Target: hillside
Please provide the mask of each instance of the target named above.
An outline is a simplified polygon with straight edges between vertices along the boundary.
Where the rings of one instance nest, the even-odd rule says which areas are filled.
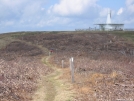
[[[32,100],[32,96],[36,90],[37,86],[37,83],[42,75],[48,75],[52,70],[43,64],[40,60],[41,56],[44,54],[42,50],[39,48],[31,44],[29,44],[13,38],[11,33],[6,35],[0,35],[0,42],[1,46],[0,53],[0,101],[30,101]]]
[[[50,50],[54,51],[51,56],[50,63],[58,68],[65,70],[63,74],[60,79],[66,78],[67,82],[71,82],[70,78],[69,63],[69,58],[74,56],[75,78],[75,83],[72,85],[77,93],[74,98],[78,101],[102,101],[106,100],[111,101],[133,101],[134,97],[134,53],[133,32],[74,32],[23,32],[19,33],[12,33],[4,35],[0,35],[0,42],[6,42],[8,39],[8,43],[4,45],[0,44],[1,46],[0,53],[0,73],[1,85],[0,97],[2,101],[6,101],[9,99],[12,101],[16,101],[20,100],[25,101],[32,101],[31,95],[36,91],[37,86],[37,82],[39,74],[41,73],[46,75],[52,72],[52,69],[47,66],[43,66],[40,60],[43,56],[48,56]],[[66,68],[61,68],[61,61],[64,60],[64,67]],[[24,89],[24,93],[21,91],[16,91],[22,87]],[[26,82],[26,87],[21,86],[23,82]],[[30,95],[27,98],[24,94]],[[32,83],[29,87],[28,85]],[[31,89],[31,91],[28,90]]]

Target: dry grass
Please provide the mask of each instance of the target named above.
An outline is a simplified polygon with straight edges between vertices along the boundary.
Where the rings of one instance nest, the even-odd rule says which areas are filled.
[[[76,101],[123,101],[121,100],[128,101],[133,101],[134,97],[134,73],[133,75],[134,69],[134,45],[130,42],[125,39],[115,35],[103,33],[91,33],[85,32],[75,33],[71,32],[67,33],[60,32],[59,35],[56,31],[56,33],[52,33],[46,34],[42,33],[38,34],[32,34],[17,36],[17,39],[24,41],[29,42],[33,44],[44,46],[46,48],[54,50],[54,56],[52,59],[52,63],[58,65],[56,66],[61,67],[61,61],[64,60],[64,69],[62,69],[64,75],[60,77],[55,75],[48,78],[49,82],[50,80],[52,84],[55,84],[55,87],[60,87],[60,89],[56,88],[57,92],[56,97],[58,101],[60,97],[59,95],[63,96],[61,92],[63,86],[65,93],[70,89],[65,90],[66,86],[60,85],[65,83],[58,79],[67,79],[66,83],[67,82],[71,82],[70,78],[69,61],[69,57],[74,57],[75,63],[74,61],[75,71],[75,83],[72,85],[77,92],[78,96],[76,97]],[[1,90],[5,97],[2,96],[2,100],[5,101],[8,99],[16,101],[19,96],[19,100],[31,100],[30,94],[34,91],[35,85],[30,86],[32,79],[35,83],[37,81],[30,78],[36,78],[37,76],[43,69],[40,68],[39,64],[37,65],[30,61],[32,63],[27,67],[27,59],[22,61],[19,57],[20,61],[18,60],[12,62],[4,62],[8,64],[13,63],[9,65],[6,65],[7,69],[5,68],[0,70],[4,70],[4,76],[1,74],[1,80],[5,79],[11,82],[13,86],[9,88],[8,82],[3,85],[4,80],[2,83],[2,89],[5,89],[6,86],[6,90]],[[25,67],[29,68],[27,72],[28,78],[22,74],[23,79],[20,79],[19,73],[21,74],[20,70]],[[15,87],[23,87],[21,85],[23,85],[22,81],[26,80],[26,88],[24,87],[24,91],[20,93],[18,92]],[[6,91],[11,92],[12,91],[16,93],[13,95],[9,95],[12,93],[5,93]],[[16,65],[12,65],[14,63],[22,63],[16,67]],[[36,68],[32,70],[33,66],[39,66],[39,69]],[[12,78],[5,77],[5,72]],[[9,72],[8,71],[11,66],[15,67]],[[20,84],[19,86],[14,86],[14,79],[16,84]],[[53,83],[54,79],[58,80],[58,82]],[[39,70],[36,75],[32,73]],[[28,90],[32,89],[31,92]],[[51,92],[50,90],[49,96]],[[14,89],[16,90],[9,90]],[[18,69],[15,68],[20,68]]]
[[[55,97],[56,98],[52,101],[73,101],[75,95],[75,91],[74,91],[73,87],[69,81],[68,83],[68,79],[62,77],[66,76],[67,71],[65,70],[63,70],[58,67],[54,64],[53,65],[52,58],[54,57],[51,57],[47,63],[52,69],[53,67],[54,72],[55,73],[53,73],[49,75],[48,75],[46,80],[51,81],[48,83],[52,83],[53,85],[53,87],[52,86],[48,86],[52,88],[53,88],[54,87],[56,92]],[[54,96],[52,97],[53,92],[52,94],[52,92],[55,90],[50,90],[49,96],[51,97],[53,98]]]
[[[4,36],[0,35],[0,49],[2,49],[3,48],[11,42],[15,40],[13,38],[9,36],[10,37],[7,37],[3,35]]]
[[[0,101],[30,101],[32,100],[32,96],[37,87],[37,82],[41,75],[46,75],[52,71],[48,68],[49,67],[44,66],[42,62],[40,60],[40,55],[42,55],[42,49],[41,51],[38,47],[24,43],[20,41],[14,39],[8,35],[0,35],[0,75]]]
[[[18,101],[29,101],[33,98],[30,96],[34,94],[33,93],[36,89],[35,90],[37,83],[38,78],[39,80],[40,74],[41,74],[45,75],[50,72],[50,70],[42,64],[39,62],[38,62],[39,60],[31,58],[26,58],[22,57],[24,58],[18,58],[14,60],[10,61],[7,61],[0,59],[0,77],[1,78],[0,85],[1,89],[0,93],[0,97],[1,101]]]
[[[133,73],[134,69],[133,68],[134,64],[133,63],[134,61],[133,54],[132,50],[134,49],[134,45],[132,43],[128,42],[124,39],[110,34],[106,35],[105,33],[98,34],[94,33],[94,34],[90,33],[86,34],[84,33],[80,33],[75,35],[73,34],[58,34],[52,35],[54,34],[48,35],[50,34],[43,35],[45,34],[40,34],[37,39],[38,40],[38,44],[43,45],[48,48],[58,49],[58,51],[54,50],[56,54],[52,62],[58,65],[58,67],[61,67],[61,61],[64,60],[64,68],[69,67],[69,58],[73,56],[75,60],[74,64],[75,66],[75,82],[74,86],[78,91],[78,95],[79,95],[76,99],[79,101],[102,101],[107,100],[111,101],[120,100],[129,100],[134,99],[133,97],[134,87],[133,89],[134,82]],[[36,43],[33,39],[34,39],[36,35],[33,35],[31,39],[27,40],[30,38],[26,37],[23,37],[24,40]],[[70,77],[70,72],[66,70],[66,74],[65,74],[64,78],[69,79],[67,80],[71,82]]]
[[[77,57],[79,56],[74,57],[75,63],[74,61],[75,71],[75,82],[74,86],[78,93],[77,101],[102,101],[106,100],[111,101],[115,101],[120,99],[125,100],[132,101],[130,100],[134,99],[133,94],[134,96],[134,77],[133,73],[134,69],[133,70],[134,62],[134,61],[132,57],[128,57],[119,55],[119,56],[111,54],[109,54],[108,57],[105,55],[103,57],[103,55],[94,59],[93,57],[89,58],[89,56],[87,57],[83,56]],[[54,57],[53,62],[61,67],[61,60],[64,60],[65,66],[66,67],[69,69],[69,58],[70,54],[64,53],[63,55],[59,54]],[[66,78],[70,79],[70,83],[71,81],[70,76],[70,72],[66,74]],[[115,57],[121,57],[116,59]]]

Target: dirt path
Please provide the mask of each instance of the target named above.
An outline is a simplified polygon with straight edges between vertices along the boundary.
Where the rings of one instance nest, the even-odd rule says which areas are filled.
[[[73,101],[73,96],[74,98],[75,92],[74,93],[73,88],[71,84],[69,83],[66,82],[68,81],[58,78],[62,76],[64,71],[61,69],[57,68],[54,66],[52,66],[49,62],[49,58],[51,57],[44,57],[42,60],[44,64],[48,66],[54,70],[54,72],[46,76],[42,76],[40,81],[39,82],[37,90],[33,98],[33,101]]]
[[[37,88],[34,94],[33,95],[33,100],[31,101],[73,101],[73,99],[75,95],[75,90],[74,92],[73,87],[71,83],[69,83],[66,79],[62,79],[59,77],[61,77],[67,72],[63,69],[61,69],[57,68],[49,63],[49,61],[50,57],[48,56],[43,58],[42,57],[42,61],[44,64],[45,65],[51,68],[52,70],[53,68],[53,72],[50,74],[46,76],[47,75],[40,75],[40,78],[37,85]],[[20,40],[16,40],[22,42],[23,42],[29,45],[36,46],[41,49],[42,49],[43,52],[49,51],[47,49],[39,45],[35,45],[29,42],[27,42]]]

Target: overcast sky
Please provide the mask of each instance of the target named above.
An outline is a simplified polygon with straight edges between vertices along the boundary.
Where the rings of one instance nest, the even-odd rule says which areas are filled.
[[[97,23],[105,23],[107,15],[108,9],[111,9],[112,13],[112,22],[115,23],[124,23],[126,28],[134,28],[134,0],[0,0],[0,33],[6,32],[19,31],[44,31],[65,30],[75,30],[75,28],[82,28],[95,27],[94,24]]]

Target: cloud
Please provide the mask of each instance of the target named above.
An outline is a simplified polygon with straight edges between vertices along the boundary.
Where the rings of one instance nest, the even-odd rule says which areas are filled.
[[[102,8],[100,11],[99,15],[101,16],[99,17],[103,17],[107,16],[108,12],[110,8]]]
[[[117,12],[116,11],[116,15],[114,15],[114,22],[119,23],[124,23],[125,25],[125,27],[130,28],[132,28],[134,23],[134,0],[125,0],[126,5],[123,7],[119,8]]]
[[[123,12],[123,8],[120,8],[117,13],[117,15],[121,15]]]
[[[126,0],[126,4],[127,8],[130,13],[134,13],[134,0]]]
[[[46,0],[12,0],[14,1],[8,0],[0,0],[0,24],[2,24],[2,22],[6,22],[8,24],[3,24],[3,27],[6,27],[10,25],[13,26],[28,26],[29,24],[29,28],[31,24],[33,26],[36,25],[39,21],[40,20],[44,18],[42,17],[44,17],[46,13],[45,6],[44,6],[46,2]],[[13,22],[15,23],[10,23]]]
[[[90,7],[92,7],[96,6],[96,1],[98,0],[60,0],[59,3],[57,3],[51,6],[51,8],[50,8],[52,12],[53,12],[62,16],[78,15],[80,15],[84,12]]]
[[[3,28],[3,26],[12,26],[14,23],[14,21],[1,21],[0,23],[0,27]]]
[[[22,17],[27,18],[35,18],[35,17],[39,16],[42,11],[41,4],[40,2],[32,2],[34,3],[30,3],[30,5],[28,5],[24,8],[23,9],[22,11],[21,9],[22,15]],[[36,19],[34,19],[34,20],[35,20]]]
[[[100,6],[98,1],[105,2],[102,0],[0,0],[0,26],[2,30],[0,30],[2,32],[3,28],[5,31],[12,30],[36,30],[40,29],[47,30],[45,29],[54,30],[72,29],[79,28],[84,28],[93,27],[95,23],[105,23],[107,15],[108,10],[109,8],[101,5]],[[111,8],[112,12],[112,21],[117,22],[133,25],[134,21],[134,0],[126,0],[126,6],[122,7],[117,11]]]
[[[61,17],[63,18],[55,16],[51,16],[50,18],[50,15],[47,19],[43,19],[39,21],[41,22],[38,22],[37,26],[39,27],[50,26],[55,26],[55,25],[59,26],[60,25],[64,25],[69,24],[70,20],[71,19],[67,18]]]
[[[131,5],[134,1],[134,0],[126,0],[126,5]]]
[[[127,24],[129,24],[134,23],[134,19],[131,19],[123,21]]]
[[[1,0],[0,2],[2,3],[0,4],[8,7],[13,8],[16,6],[20,6],[21,4],[26,2],[26,0],[12,0],[14,1],[8,0]]]

